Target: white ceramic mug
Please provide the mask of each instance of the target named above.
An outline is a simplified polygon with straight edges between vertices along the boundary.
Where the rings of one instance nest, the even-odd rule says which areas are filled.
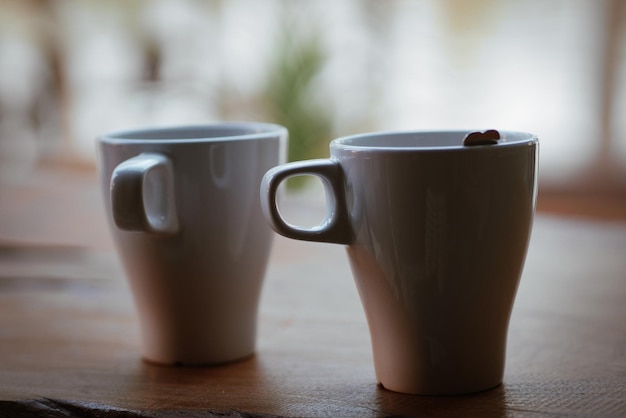
[[[384,387],[394,391],[417,394],[457,394],[475,392],[497,386],[502,382],[509,320],[525,258],[535,206],[538,139],[529,133],[503,132],[495,145],[463,146],[463,139],[468,132],[455,131],[362,134],[338,139],[330,143],[330,159],[296,162],[273,168],[265,175],[261,188],[263,211],[277,233],[296,239],[347,244],[347,253],[369,325],[377,378]],[[280,215],[276,201],[276,192],[280,183],[291,175],[319,176],[326,188],[328,212],[324,221],[316,227],[304,228],[289,224]]]
[[[276,125],[260,123],[222,123],[212,125],[148,129],[107,134],[98,138],[99,173],[112,234],[132,290],[141,328],[143,357],[149,361],[166,364],[200,365],[227,362],[245,357],[254,352],[259,298],[274,234],[263,218],[258,197],[261,178],[266,171],[284,161],[287,139],[287,129]]]

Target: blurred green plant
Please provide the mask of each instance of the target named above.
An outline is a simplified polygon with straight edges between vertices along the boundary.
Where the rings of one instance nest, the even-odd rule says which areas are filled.
[[[327,156],[328,144],[332,136],[332,120],[330,112],[320,102],[320,98],[315,93],[317,77],[326,62],[326,58],[319,38],[313,30],[304,34],[297,24],[286,15],[276,45],[277,45],[269,66],[269,76],[265,93],[265,104],[268,118],[274,122],[285,126],[289,132],[288,162]],[[291,177],[287,182],[287,189],[299,189],[307,182],[308,176]]]

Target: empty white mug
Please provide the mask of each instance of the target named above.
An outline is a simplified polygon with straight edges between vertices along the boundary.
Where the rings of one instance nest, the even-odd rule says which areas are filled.
[[[295,239],[346,244],[349,259],[368,322],[372,341],[376,374],[379,382],[389,390],[416,394],[455,394],[475,392],[497,386],[502,382],[509,320],[527,249],[536,200],[538,139],[528,133],[488,131],[491,136],[463,145],[468,131],[436,131],[432,132],[397,132],[356,135],[333,140],[330,145],[330,159],[312,160],[292,163],[273,168],[264,177],[261,189],[262,205],[266,217],[276,232]],[[289,224],[282,217],[276,202],[276,194],[279,184],[291,175],[319,176],[326,188],[328,212],[322,223],[312,229]]]
[[[200,365],[220,363],[242,358],[254,353],[259,299],[274,234],[263,218],[258,197],[258,191],[263,173],[285,160],[287,129],[273,124],[233,122],[199,126],[145,129],[107,134],[97,138],[99,170],[106,209],[113,237],[132,290],[141,328],[143,357],[149,361],[167,364]]]

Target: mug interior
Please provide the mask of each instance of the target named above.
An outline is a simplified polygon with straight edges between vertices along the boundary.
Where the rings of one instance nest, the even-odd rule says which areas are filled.
[[[398,132],[385,132],[348,136],[332,141],[337,145],[341,147],[346,147],[392,149],[430,149],[453,148],[464,148],[463,141],[466,135],[476,130],[460,130],[456,131],[420,131]],[[531,142],[535,142],[536,138],[533,134],[521,132],[507,131],[499,131],[501,138],[496,146],[512,144],[519,144]]]
[[[177,141],[188,141],[224,138],[234,139],[236,137],[243,139],[251,139],[268,136],[268,134],[277,134],[283,128],[273,124],[253,123],[227,123],[225,124],[188,126],[175,127],[153,128],[133,130],[112,133],[105,136],[106,138],[114,140],[132,140],[149,141],[154,140]]]

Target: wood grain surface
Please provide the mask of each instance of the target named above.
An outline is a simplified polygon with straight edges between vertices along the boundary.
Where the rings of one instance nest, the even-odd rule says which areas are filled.
[[[0,185],[0,416],[221,416],[244,417],[268,416],[347,417],[394,416],[626,417],[626,224],[538,215],[510,327],[504,385],[479,394],[453,397],[425,397],[392,393],[376,384],[368,330],[343,246],[299,242],[277,237],[262,295],[257,353],[244,361],[211,368],[171,368],[144,363],[139,356],[138,328],[129,291],[106,229],[95,175],[47,171],[19,184]],[[285,200],[286,209],[306,219],[315,219],[322,204],[315,197],[301,196]]]

